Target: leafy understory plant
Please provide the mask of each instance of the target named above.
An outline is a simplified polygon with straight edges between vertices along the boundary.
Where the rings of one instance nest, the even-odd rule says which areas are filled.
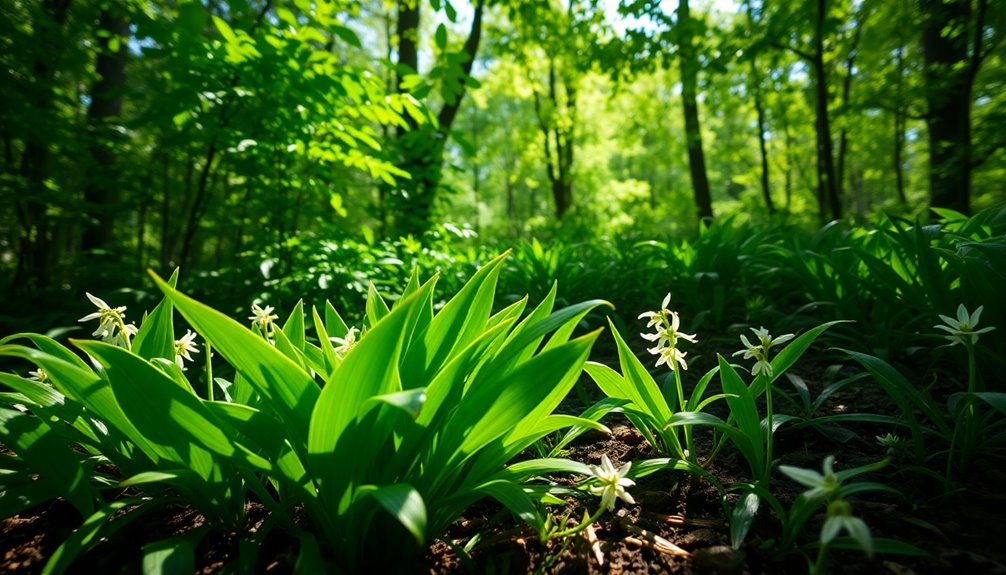
[[[649,351],[660,356],[658,367],[665,362],[674,371],[675,385],[662,391],[612,324],[611,328],[618,348],[621,374],[603,364],[587,362],[586,371],[611,401],[610,409],[623,412],[655,449],[686,461],[696,470],[709,465],[727,440],[734,445],[750,467],[753,480],[729,485],[728,489],[742,491],[741,499],[731,514],[731,539],[735,548],[741,545],[759,509],[761,493],[766,492],[774,459],[771,439],[779,426],[791,420],[793,416],[773,414],[772,386],[802,355],[821,334],[839,321],[824,323],[798,336],[789,334],[773,338],[766,328],[752,329],[757,338],[757,345],[743,335],[741,341],[745,348],[734,354],[755,359],[752,382],[746,384],[737,368],[722,356],[718,356],[718,365],[700,378],[689,396],[685,394],[680,372],[686,367],[682,352],[676,349],[681,340],[695,342],[696,336],[679,333],[680,321],[678,314],[666,308],[670,299],[668,295],[658,311],[646,313],[639,317],[649,319],[648,327],[658,326],[656,334],[644,334],[644,339],[657,341],[657,346]],[[709,426],[721,434],[709,455],[701,462],[694,448],[693,429],[695,425]],[[723,399],[731,410],[726,420],[703,410],[711,403]],[[718,374],[722,392],[704,398],[706,389]],[[762,394],[766,394],[766,417],[760,416],[756,401]],[[774,357],[771,352],[780,345]]]
[[[72,341],[95,365],[94,369],[68,349],[42,336],[23,334],[2,340],[0,355],[24,358],[45,372],[55,387],[5,374],[2,382],[19,391],[18,400],[30,398],[31,410],[0,421],[28,422],[45,445],[65,463],[61,469],[40,471],[43,457],[9,425],[0,428],[0,439],[17,454],[12,467],[54,478],[32,501],[68,494],[88,519],[49,563],[53,572],[62,570],[76,552],[123,523],[116,513],[125,508],[133,518],[164,493],[177,492],[240,531],[248,492],[272,512],[270,526],[286,529],[301,541],[297,565],[302,572],[357,571],[367,560],[408,561],[478,499],[493,497],[544,535],[545,523],[536,506],[548,496],[523,482],[546,473],[581,469],[560,458],[534,460],[506,467],[515,456],[545,436],[561,429],[605,429],[595,419],[552,413],[577,380],[598,332],[571,337],[583,316],[604,303],[597,299],[554,311],[556,289],[526,315],[527,297],[494,313],[495,286],[505,254],[487,263],[438,311],[433,310],[436,277],[422,284],[415,273],[392,307],[372,288],[367,303],[367,321],[362,334],[346,325],[331,305],[311,311],[311,332],[303,306],[299,304],[281,327],[271,308],[255,306],[251,329],[179,292],[174,282],[153,277],[166,298],[142,323],[129,350],[100,342]],[[178,367],[173,325],[175,309],[235,374],[222,401],[199,396]],[[99,485],[137,488],[141,495],[112,504]],[[113,464],[117,476],[97,478],[90,459]],[[174,548],[191,555],[193,543],[176,538],[151,549]],[[302,508],[310,523],[303,528],[293,524],[293,509]],[[395,540],[402,554],[390,557],[383,542]],[[88,451],[84,460],[70,447],[77,445]],[[47,428],[50,413],[60,417],[58,424]],[[24,337],[35,347],[11,344]]]
[[[912,384],[895,368],[883,360],[870,355],[852,351],[846,352],[863,366],[900,408],[902,419],[898,423],[908,428],[910,435],[903,444],[906,449],[910,448],[918,465],[928,473],[934,473],[925,467],[938,459],[942,465],[942,474],[936,474],[944,483],[946,492],[951,491],[954,470],[961,474],[968,472],[977,462],[986,463],[992,458],[1002,461],[1001,446],[1006,440],[1006,393],[985,391],[978,377],[975,356],[979,335],[993,331],[995,327],[977,328],[983,306],[979,306],[971,314],[963,304],[958,306],[956,318],[940,315],[944,323],[934,326],[950,334],[943,336],[950,341],[949,346],[963,345],[968,357],[967,390],[950,394],[943,406],[926,390]],[[938,448],[933,448],[934,439]]]
[[[925,555],[924,551],[904,542],[883,538],[875,538],[864,520],[853,515],[848,499],[851,495],[865,492],[878,491],[899,494],[895,489],[876,482],[848,482],[854,477],[881,469],[888,464],[887,458],[875,463],[837,472],[834,471],[835,456],[828,455],[823,461],[822,472],[780,464],[779,471],[784,475],[807,488],[793,503],[788,511],[784,511],[778,500],[770,494],[763,494],[783,521],[783,534],[776,550],[781,554],[787,553],[796,545],[796,540],[816,511],[823,506],[825,510],[825,518],[816,541],[803,546],[801,550],[807,559],[809,573],[816,575],[825,571],[828,554],[831,548],[857,548],[872,557],[876,551],[912,555]],[[816,547],[816,552],[811,560],[811,553]],[[843,532],[848,535],[839,537]]]

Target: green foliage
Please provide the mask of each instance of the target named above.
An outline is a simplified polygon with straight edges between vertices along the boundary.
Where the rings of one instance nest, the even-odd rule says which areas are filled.
[[[369,554],[369,546],[404,529],[414,541],[388,562],[409,561],[412,553],[437,537],[472,504],[485,497],[494,498],[547,536],[534,491],[520,487],[530,476],[504,465],[551,432],[575,426],[580,430],[601,427],[593,419],[551,415],[577,379],[598,332],[572,338],[573,331],[584,315],[605,302],[593,300],[554,312],[555,291],[521,321],[527,298],[496,312],[492,303],[505,254],[487,263],[441,309],[433,310],[436,277],[422,284],[414,273],[401,298],[388,309],[375,290],[368,298],[379,313],[370,314],[362,337],[353,344],[338,313],[312,309],[313,332],[307,329],[302,306],[297,306],[281,330],[252,330],[177,291],[170,283],[154,277],[166,300],[144,320],[133,352],[103,342],[71,340],[92,361],[93,369],[65,347],[41,335],[21,334],[2,340],[0,355],[28,360],[43,370],[52,385],[5,374],[2,382],[19,392],[5,396],[0,411],[0,440],[11,449],[12,492],[5,494],[5,516],[63,495],[88,519],[49,564],[58,573],[97,538],[112,533],[143,510],[175,500],[188,501],[215,526],[242,531],[249,492],[266,505],[283,528],[299,535],[290,513],[301,506],[323,544],[321,559],[307,542],[303,562],[326,561],[354,571]],[[216,401],[199,397],[177,365],[173,344],[163,355],[145,358],[158,334],[170,333],[174,308],[234,370],[235,380],[227,387],[238,400]],[[187,539],[149,544],[143,561],[153,569],[191,560],[192,542]],[[109,505],[99,490],[113,486],[138,488],[143,496]],[[534,474],[583,469],[560,460],[542,459]],[[346,349],[333,349],[329,334],[339,334]],[[96,462],[114,463],[115,471],[97,470]],[[112,517],[118,510],[134,505],[125,517]],[[34,347],[11,343],[26,338]]]

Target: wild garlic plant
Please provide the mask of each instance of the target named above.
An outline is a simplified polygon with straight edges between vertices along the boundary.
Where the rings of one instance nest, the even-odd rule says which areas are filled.
[[[19,334],[0,340],[0,356],[25,359],[43,382],[0,373],[0,383],[15,390],[12,398],[0,394],[0,441],[11,450],[18,470],[0,502],[0,517],[57,497],[66,497],[86,520],[51,558],[48,572],[63,572],[77,554],[148,510],[174,501],[191,503],[212,525],[241,533],[249,492],[270,511],[270,518],[254,536],[256,542],[278,527],[301,541],[298,565],[307,572],[354,571],[377,556],[393,569],[409,562],[475,501],[493,497],[544,536],[547,528],[536,506],[556,499],[547,492],[523,488],[524,483],[546,473],[587,470],[564,459],[534,459],[507,467],[508,462],[544,436],[568,428],[606,430],[594,419],[552,413],[577,381],[598,331],[574,338],[573,331],[588,312],[607,303],[596,299],[554,311],[556,289],[527,314],[527,297],[494,312],[495,287],[505,254],[488,262],[444,306],[434,310],[436,277],[422,284],[415,273],[392,307],[372,288],[363,332],[348,326],[330,304],[307,315],[299,304],[282,325],[271,306],[252,306],[251,329],[179,292],[172,280],[153,279],[166,296],[132,335],[121,320],[124,310],[99,304],[100,335],[123,345],[72,339],[71,344],[91,358],[94,368],[65,346],[38,334]],[[222,401],[198,395],[182,370],[195,350],[196,334],[227,364],[235,374]],[[602,466],[605,492],[628,499],[626,478]],[[153,545],[190,555],[196,551],[193,541],[181,535]],[[174,333],[175,310],[193,329],[177,340]],[[293,522],[293,510],[301,508],[310,521],[304,527]],[[400,541],[399,554],[387,554],[387,540]],[[136,488],[135,496],[116,499],[122,487]]]
[[[844,532],[855,546],[872,557],[878,545],[865,521],[853,515],[848,498],[851,494],[872,491],[882,491],[898,495],[897,491],[885,485],[873,482],[848,483],[853,477],[880,469],[888,463],[887,458],[876,463],[838,472],[834,470],[835,456],[829,455],[823,461],[822,472],[793,466],[779,465],[779,472],[807,488],[785,512],[777,499],[770,495],[766,496],[783,522],[783,534],[776,552],[786,554],[796,544],[796,540],[816,510],[825,507],[825,518],[816,542],[803,546],[802,550],[806,552],[818,548],[813,560],[806,554],[809,572],[814,575],[824,573],[829,549],[835,544],[839,535]],[[923,553],[909,544],[884,539],[879,541],[883,549],[887,551],[915,554]]]
[[[741,501],[731,514],[731,538],[736,547],[742,543],[759,509],[761,493],[766,493],[774,460],[772,437],[779,426],[794,418],[773,413],[771,387],[802,355],[819,336],[838,321],[821,324],[798,336],[790,333],[773,338],[766,328],[752,329],[758,340],[754,343],[744,334],[740,341],[746,348],[734,354],[757,360],[752,368],[753,380],[746,384],[737,368],[720,355],[716,366],[698,380],[689,396],[685,395],[681,372],[686,368],[683,351],[677,349],[682,341],[697,342],[695,335],[681,333],[679,315],[667,308],[670,298],[666,296],[659,311],[645,313],[639,317],[649,319],[648,327],[657,327],[656,333],[643,334],[645,340],[657,342],[657,346],[647,351],[659,356],[658,365],[668,364],[674,370],[675,386],[664,394],[612,324],[611,328],[618,349],[621,374],[603,364],[588,362],[585,370],[608,397],[607,409],[620,411],[627,417],[654,448],[687,461],[689,470],[696,472],[709,465],[727,440],[734,445],[750,467],[752,481],[731,484],[728,489],[742,491]],[[693,429],[695,425],[708,426],[722,434],[707,457],[701,463],[694,448]],[[703,410],[713,402],[721,399],[727,402],[730,412],[726,420]],[[705,390],[718,374],[722,392],[704,399]],[[766,418],[760,415],[756,399],[766,393]],[[678,434],[677,429],[683,430],[683,440]]]
[[[686,352],[679,349],[681,342],[697,343],[696,335],[680,332],[680,318],[677,312],[668,309],[671,297],[669,292],[663,300],[659,310],[641,313],[639,319],[648,319],[647,328],[655,328],[653,333],[641,333],[640,336],[647,341],[655,342],[655,346],[646,350],[651,354],[658,356],[655,368],[664,365],[673,373],[675,384],[675,393],[680,411],[686,411],[687,407],[681,373],[687,369]],[[694,444],[691,427],[684,427],[684,456],[690,463],[697,463],[697,455]],[[665,397],[669,394],[665,392]]]
[[[559,539],[574,535],[582,531],[597,521],[607,512],[613,512],[618,498],[628,504],[636,504],[635,500],[626,489],[635,485],[635,481],[629,478],[632,462],[627,462],[616,468],[607,455],[603,453],[600,465],[586,465],[587,477],[583,484],[591,495],[599,496],[601,499],[597,510],[592,514],[585,511],[583,519],[573,527],[565,527],[569,519],[568,515],[562,518],[561,522],[555,523],[549,516],[546,520],[546,535],[542,540]]]
[[[975,401],[979,393],[984,393],[984,389],[980,388],[976,370],[975,347],[981,334],[993,331],[995,327],[976,328],[984,306],[979,306],[973,313],[969,313],[964,304],[960,304],[955,318],[944,315],[938,316],[945,323],[933,326],[950,334],[945,336],[952,346],[960,344],[964,346],[968,358],[967,393],[949,405],[954,423],[954,431],[951,440],[946,473],[949,480],[952,461],[955,449],[959,452],[960,458],[959,465],[961,472],[967,472],[974,454],[978,446],[982,432],[978,411]]]
[[[908,428],[910,436],[899,442],[899,447],[912,452],[922,471],[933,473],[929,468],[937,459],[942,466],[942,481],[947,492],[952,491],[952,480],[955,470],[962,474],[970,470],[977,461],[985,461],[979,455],[1004,459],[998,447],[1006,442],[1006,393],[985,391],[978,378],[975,357],[979,336],[997,328],[991,326],[978,329],[978,323],[984,306],[979,306],[972,314],[962,303],[957,309],[956,318],[940,315],[944,323],[934,327],[948,333],[944,336],[949,342],[949,346],[962,345],[968,355],[967,390],[954,393],[947,397],[944,405],[931,396],[929,392],[912,383],[887,362],[871,355],[850,351],[845,352],[861,364],[898,406],[901,417],[896,423]],[[939,448],[931,447],[935,439]],[[983,404],[992,409],[981,409]]]

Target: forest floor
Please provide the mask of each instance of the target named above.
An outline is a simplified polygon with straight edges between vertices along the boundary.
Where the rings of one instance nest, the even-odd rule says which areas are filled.
[[[779,558],[771,552],[770,542],[779,535],[779,521],[764,507],[741,550],[731,550],[727,521],[718,492],[708,482],[681,472],[660,472],[641,478],[629,490],[637,504],[631,506],[619,500],[614,513],[608,513],[580,535],[541,544],[533,531],[491,501],[474,506],[446,535],[460,548],[478,534],[481,539],[462,561],[452,547],[440,541],[430,547],[417,572],[444,573],[552,573],[640,575],[656,573],[697,574],[799,574],[809,570],[803,556],[796,552]],[[908,542],[928,552],[926,557],[880,555],[870,558],[858,551],[833,551],[829,556],[828,573],[943,574],[1006,574],[1006,551],[1001,530],[1006,513],[1006,471],[991,468],[958,479],[951,494],[933,477],[909,470],[907,459],[894,452],[892,464],[866,478],[896,487],[904,497],[873,493],[850,498],[854,514],[864,519],[874,535]],[[81,520],[69,503],[61,500],[0,522],[0,574],[39,574],[45,563]],[[140,571],[143,543],[199,530],[204,519],[186,506],[175,506],[147,515],[76,561],[70,573],[132,573]],[[836,471],[874,462],[884,457],[884,449],[873,440],[879,429],[857,428],[840,443],[825,434],[807,430],[787,430],[784,425],[776,435],[780,463],[818,470],[826,455],[836,455]],[[612,434],[587,433],[571,444],[564,456],[593,465],[606,454],[616,466],[624,462],[660,457],[633,427],[615,417],[607,421]],[[299,542],[275,528],[257,547],[258,565],[250,572],[287,573],[293,571]],[[243,543],[237,534],[211,533],[199,543],[197,573],[218,573],[237,559]],[[847,389],[829,399],[828,410],[879,412],[891,405],[877,388],[861,384],[861,388]],[[747,479],[747,465],[726,448],[708,468],[723,484]],[[787,507],[802,488],[776,472],[771,489]],[[575,519],[596,510],[598,498],[570,500],[566,512]],[[249,503],[248,516],[252,526],[259,526],[267,514],[261,504]],[[821,525],[820,515],[808,525],[801,543],[815,541]],[[698,434],[700,452],[709,452],[711,438]],[[564,510],[554,509],[554,516],[563,517]]]

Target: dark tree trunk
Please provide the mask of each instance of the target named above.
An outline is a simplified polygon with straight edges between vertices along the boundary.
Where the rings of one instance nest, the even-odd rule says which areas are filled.
[[[868,16],[869,2],[863,2],[855,17],[856,21],[853,36],[845,62],[845,74],[842,85],[842,104],[843,116],[848,116],[850,108],[849,102],[851,95],[852,84],[856,58],[858,54],[858,46],[861,36],[862,29]],[[844,121],[840,132],[838,158],[836,172],[836,183],[838,198],[843,197],[844,193],[845,169],[848,150],[848,125]]]
[[[85,227],[82,238],[82,246],[85,251],[106,248],[112,239],[115,216],[118,209],[120,183],[115,148],[120,142],[113,124],[121,116],[126,78],[126,60],[129,25],[120,5],[110,2],[100,13],[98,44],[101,48],[96,60],[97,77],[91,92],[91,103],[88,110],[90,164],[88,168],[84,193],[85,208],[93,218]]]
[[[752,81],[754,101],[757,118],[761,167],[760,179],[763,197],[769,214],[773,214],[775,210],[771,194],[769,166],[766,137],[767,128],[766,123],[766,117],[762,95],[761,79],[758,72],[756,58],[752,57],[750,62],[751,66]]]
[[[702,221],[712,220],[713,216],[711,196],[705,165],[697,103],[697,81],[698,63],[694,50],[692,25],[688,0],[680,0],[678,9],[679,57],[679,65],[681,69],[683,110],[690,172],[698,218]]]
[[[973,80],[981,60],[981,34],[987,2],[979,0],[977,24],[972,28],[971,0],[918,0],[923,16],[922,44],[925,67],[927,114],[926,119],[929,135],[930,169],[930,202],[932,206],[950,208],[966,214],[970,211],[971,144],[971,105]],[[967,30],[975,30],[975,43],[969,60]]]
[[[907,204],[905,189],[904,164],[903,155],[904,148],[907,116],[905,109],[904,96],[904,80],[905,68],[904,55],[905,47],[903,39],[898,47],[896,54],[896,72],[897,76],[896,87],[896,100],[894,110],[894,142],[893,159],[896,183],[896,190],[901,204]]]
[[[572,170],[575,141],[575,116],[577,91],[569,78],[564,78],[565,103],[569,121],[561,121],[557,117],[561,104],[558,95],[558,79],[554,59],[550,59],[548,78],[548,110],[542,105],[542,97],[537,90],[533,90],[535,112],[543,138],[546,172],[550,185],[557,220],[561,220],[573,204],[573,191]]]
[[[465,80],[470,76],[481,38],[484,6],[482,2],[477,2],[468,36],[462,50],[465,59],[461,64],[459,94],[454,100],[445,102],[437,115],[438,127],[426,125],[418,127],[409,119],[410,129],[398,129],[398,145],[401,156],[401,168],[410,174],[412,180],[402,181],[398,184],[406,193],[401,195],[396,224],[399,232],[419,235],[430,227],[434,202],[441,182],[444,151],[447,139],[467,90]],[[420,20],[420,0],[398,0],[398,20],[396,29],[399,38],[398,57],[399,68],[418,69],[418,55],[417,44]],[[396,77],[396,86],[400,92],[403,76],[400,71]]]
[[[49,175],[50,144],[46,130],[34,130],[26,140],[20,167],[20,175],[26,183],[25,198],[17,202],[16,209],[21,229],[19,241],[18,263],[13,284],[14,289],[30,289],[48,284],[51,260],[50,229],[46,197],[49,193],[45,183]],[[39,20],[34,23],[34,45],[38,50],[33,63],[32,98],[31,106],[40,117],[47,118],[52,116],[55,93],[55,62],[62,44],[59,38],[68,15],[71,0],[42,0]]]
[[[824,25],[827,14],[827,0],[817,0],[817,14],[814,43],[815,45],[811,60],[811,66],[814,77],[817,152],[818,203],[822,220],[842,218],[842,207],[835,176],[834,154],[831,136],[828,104],[827,71],[824,61]]]

